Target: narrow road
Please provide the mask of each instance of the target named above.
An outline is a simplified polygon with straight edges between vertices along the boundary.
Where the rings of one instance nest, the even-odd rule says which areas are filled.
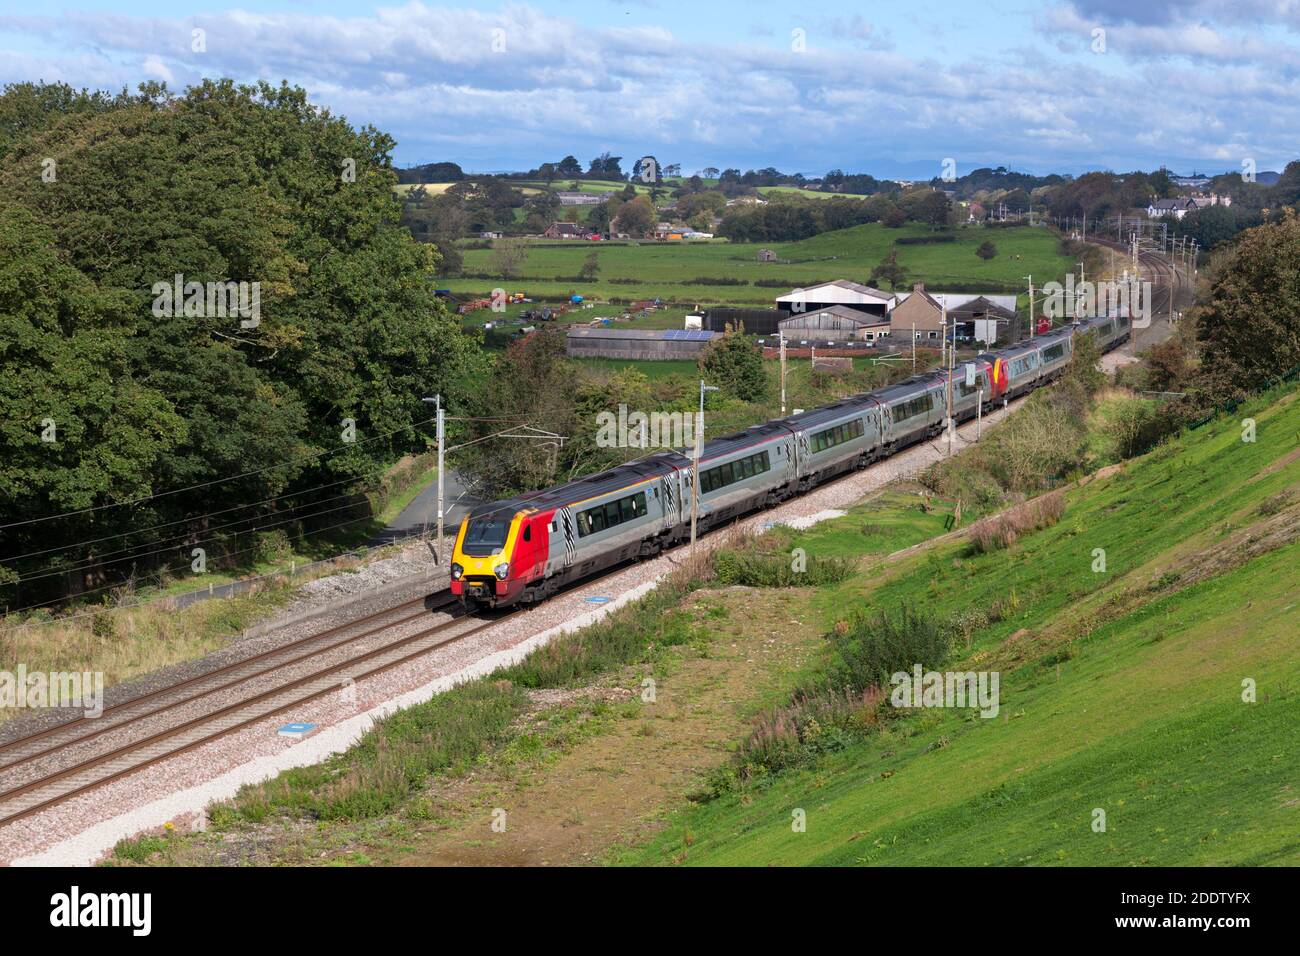
[[[437,482],[435,477],[390,524],[367,542],[367,547],[377,547],[405,538],[421,534],[427,528],[430,535],[435,534],[437,515]],[[444,482],[445,509],[444,514],[445,532],[449,538],[467,513],[474,507],[481,503],[481,499],[473,495],[465,482],[457,472],[448,470]]]

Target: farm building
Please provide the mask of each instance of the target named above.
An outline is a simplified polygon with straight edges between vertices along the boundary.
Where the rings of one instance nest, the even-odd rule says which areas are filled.
[[[583,239],[588,231],[582,226],[576,223],[562,222],[553,222],[545,231],[544,235],[551,239]]]
[[[890,293],[847,280],[839,279],[802,289],[797,289],[776,298],[776,308],[787,313],[816,311],[834,306],[845,306],[860,312],[883,317],[896,305],[896,297]]]
[[[916,338],[923,340],[937,340],[941,337],[946,307],[948,326],[956,329],[956,336],[960,339],[983,342],[990,346],[1005,338],[1016,317],[1016,295],[983,295],[975,293],[928,293],[922,283],[916,283],[912,292],[899,294],[897,306],[889,314],[895,340],[904,341],[914,328]]]
[[[567,332],[566,350],[569,357],[606,358],[637,360],[694,360],[705,345],[721,333],[696,330],[625,330],[605,328],[578,328]]]
[[[779,329],[788,340],[845,341],[874,341],[889,334],[891,326],[887,319],[861,312],[846,306],[836,305],[810,312],[794,313],[779,322]]]
[[[789,313],[776,310],[735,308],[708,308],[704,314],[703,325],[706,330],[717,332],[725,332],[729,326],[735,328],[743,323],[744,333],[758,335],[772,335],[777,333],[779,321],[787,317]]]
[[[556,196],[562,206],[596,205],[607,200],[613,196],[613,192],[593,193],[587,193],[576,191],[557,191]]]

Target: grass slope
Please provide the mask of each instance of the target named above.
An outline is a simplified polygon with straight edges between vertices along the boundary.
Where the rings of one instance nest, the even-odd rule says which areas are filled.
[[[1139,865],[1300,863],[1300,707],[1300,613],[1300,456],[1300,400],[1295,392],[1239,413],[1256,419],[1259,440],[1245,443],[1238,418],[1220,419],[1136,461],[1119,473],[1071,489],[1061,523],[1023,538],[1008,550],[975,556],[965,541],[942,540],[889,570],[818,592],[812,606],[826,627],[856,608],[920,604],[940,615],[1001,604],[1005,618],[975,633],[972,648],[949,668],[1000,671],[1001,712],[991,720],[967,711],[932,709],[889,722],[877,735],[824,758],[811,770],[784,774],[677,814],[649,848],[624,851],[622,861],[704,864],[1084,864]],[[793,810],[807,812],[807,832],[792,832]],[[1256,682],[1258,702],[1243,702],[1243,680]],[[1093,571],[1097,548],[1106,549],[1106,572]],[[1092,829],[1097,809],[1106,811],[1105,833]]]

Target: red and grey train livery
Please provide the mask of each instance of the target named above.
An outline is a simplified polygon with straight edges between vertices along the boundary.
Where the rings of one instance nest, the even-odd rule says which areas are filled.
[[[450,589],[469,604],[498,607],[540,601],[567,584],[629,560],[651,557],[689,538],[693,474],[693,459],[675,451],[661,451],[562,485],[479,506],[462,521],[454,547]],[[707,441],[700,459],[699,534],[735,517],[779,503],[849,471],[862,468],[905,447],[942,433],[946,412],[947,372],[931,371],[829,405]],[[981,399],[984,408],[1004,403],[1058,377],[1072,359],[1074,335],[1089,334],[1105,352],[1128,338],[1127,318],[1083,321],[961,364],[953,376],[953,417],[961,422],[975,416]]]

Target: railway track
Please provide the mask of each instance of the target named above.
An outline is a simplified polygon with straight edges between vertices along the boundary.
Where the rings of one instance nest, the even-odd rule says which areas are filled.
[[[79,718],[0,745],[0,826],[30,816],[87,791],[149,767],[268,718],[279,716],[359,681],[418,658],[437,647],[456,642],[497,624],[502,618],[482,619],[465,615],[387,640],[380,635],[456,602],[445,591],[431,598],[418,598],[239,661],[104,710],[105,718],[112,714],[111,723],[101,727],[98,720]],[[285,681],[255,693],[245,694],[187,717],[184,708],[225,691],[233,693],[256,677],[285,672],[304,664]],[[87,752],[22,782],[12,782],[12,769],[68,753],[75,747]],[[338,660],[319,661],[323,654],[357,644]],[[122,741],[103,739],[114,731],[135,732]],[[379,637],[376,647],[365,641]]]
[[[1173,327],[1171,316],[1190,293],[1190,284],[1185,276],[1167,258],[1156,252],[1141,250],[1138,259],[1139,269],[1145,271],[1152,282],[1153,300],[1151,304],[1152,320],[1150,327],[1140,329],[1134,326],[1126,350],[1136,355],[1140,348],[1145,348],[1162,340],[1172,333]],[[1098,237],[1086,241],[1129,255],[1129,247],[1122,243]]]

